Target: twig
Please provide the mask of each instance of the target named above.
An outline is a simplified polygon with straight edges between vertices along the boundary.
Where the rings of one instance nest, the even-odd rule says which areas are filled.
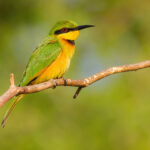
[[[78,87],[78,88],[74,96],[72,97],[75,99],[76,99],[83,87]]]
[[[74,96],[74,98],[76,98],[83,87],[86,87],[95,82],[102,79],[103,78],[113,74],[119,73],[121,72],[134,71],[145,68],[150,67],[150,60],[147,61],[141,62],[134,64],[125,65],[113,67],[107,69],[93,75],[87,78],[85,78],[81,80],[77,80],[67,79],[67,84],[65,84],[64,79],[52,79],[46,82],[34,85],[27,86],[21,87],[16,86],[14,82],[14,76],[12,73],[10,76],[10,86],[8,90],[1,96],[0,97],[0,107],[2,106],[8,101],[15,96],[21,94],[28,94],[37,92],[50,88],[57,86],[62,86],[67,85],[65,86],[70,86],[79,87]]]

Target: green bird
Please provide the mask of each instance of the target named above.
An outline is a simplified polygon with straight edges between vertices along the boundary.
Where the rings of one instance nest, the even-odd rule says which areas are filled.
[[[78,26],[75,22],[71,21],[59,21],[61,22],[57,22],[46,37],[38,46],[33,52],[32,55],[29,60],[25,71],[22,79],[19,86],[26,86],[41,83],[51,79],[62,78],[64,74],[70,66],[70,62],[74,53],[75,49],[75,41],[77,38],[81,29],[84,29],[89,27],[93,27],[93,25],[84,25]],[[15,97],[13,103],[9,109],[6,113],[2,122],[2,127],[4,127],[7,119],[17,103],[23,98],[25,94],[22,94]]]

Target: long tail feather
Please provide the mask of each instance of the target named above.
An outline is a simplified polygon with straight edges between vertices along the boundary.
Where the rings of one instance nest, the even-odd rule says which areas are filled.
[[[6,113],[1,123],[2,128],[4,128],[7,120],[10,114],[16,105],[25,95],[26,94],[22,94],[18,96],[14,99],[14,100],[11,106]]]

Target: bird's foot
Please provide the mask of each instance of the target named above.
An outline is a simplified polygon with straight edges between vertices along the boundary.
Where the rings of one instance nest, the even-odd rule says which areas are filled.
[[[53,82],[54,86],[51,88],[55,89],[57,85],[56,80],[53,80]]]
[[[64,86],[67,86],[67,78],[66,80],[63,76],[62,78],[64,81]]]

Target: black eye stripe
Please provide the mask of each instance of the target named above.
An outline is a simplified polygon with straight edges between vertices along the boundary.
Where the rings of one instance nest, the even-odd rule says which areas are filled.
[[[62,33],[62,30],[59,30],[55,31],[55,34],[57,35]]]
[[[79,29],[76,28],[66,28],[66,31],[64,33],[62,29],[55,31],[55,33],[56,35],[69,32],[70,31],[74,31]]]

